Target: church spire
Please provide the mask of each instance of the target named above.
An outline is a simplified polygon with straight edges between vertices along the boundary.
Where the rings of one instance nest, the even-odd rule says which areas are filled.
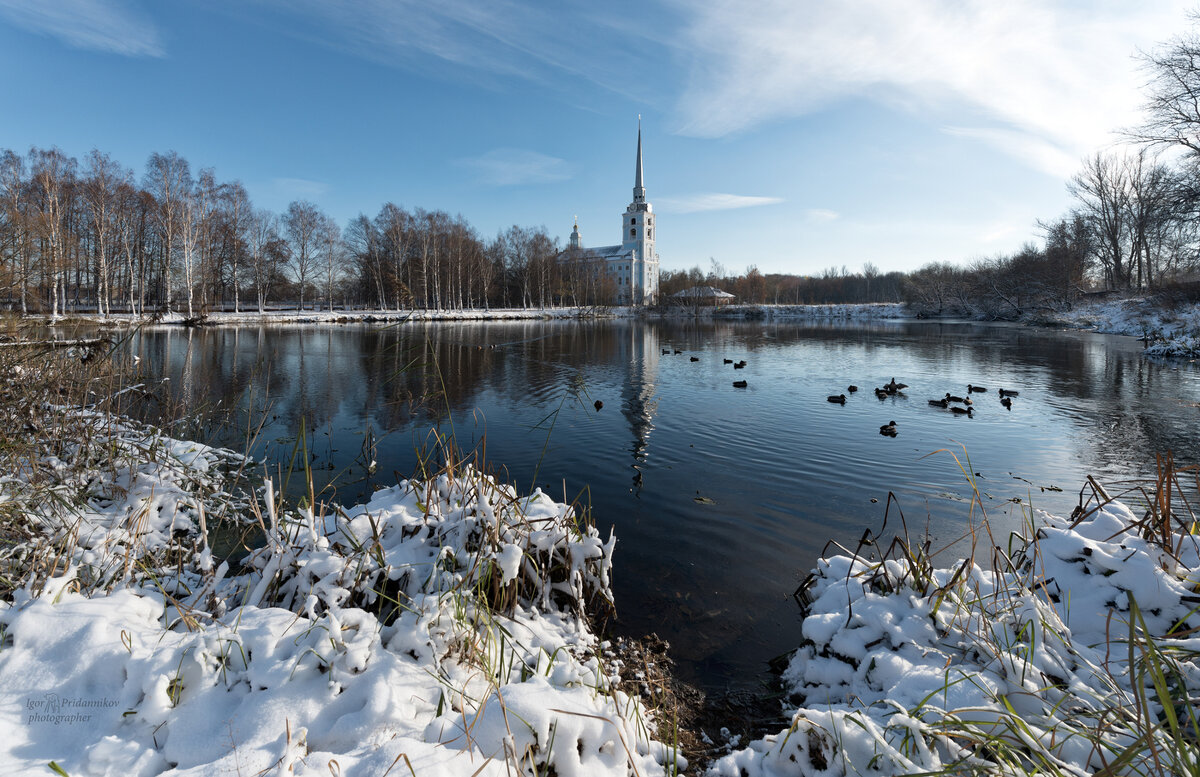
[[[638,135],[636,165],[635,180],[635,185],[633,191],[633,200],[635,204],[645,202],[645,191],[643,183],[643,171],[640,114],[638,120]]]

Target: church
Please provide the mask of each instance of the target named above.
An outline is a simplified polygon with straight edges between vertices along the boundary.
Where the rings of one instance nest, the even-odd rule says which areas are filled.
[[[643,179],[643,168],[641,134],[639,121],[633,200],[623,213],[621,242],[615,245],[587,248],[583,247],[577,221],[569,239],[568,250],[601,267],[615,287],[617,304],[641,306],[654,304],[657,300],[659,284],[659,259],[655,249],[655,219],[651,204],[647,202]]]

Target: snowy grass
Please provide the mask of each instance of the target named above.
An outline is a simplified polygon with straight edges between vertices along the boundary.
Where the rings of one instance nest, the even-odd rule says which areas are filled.
[[[1002,548],[990,540],[981,506],[973,547],[990,555],[983,566],[972,556],[945,569],[936,568],[926,543],[914,543],[904,536],[882,549],[870,535],[856,550],[826,558],[802,588],[804,640],[782,676],[793,709],[790,727],[716,761],[708,773],[715,775],[938,774],[1170,775],[1200,773],[1197,709],[1200,704],[1200,595],[1200,550],[1191,503],[1197,492],[1194,469],[1178,469],[1165,457],[1156,482],[1135,494],[1146,510],[1140,518],[1095,483],[1070,519],[1031,515],[1025,538],[1013,536]]]

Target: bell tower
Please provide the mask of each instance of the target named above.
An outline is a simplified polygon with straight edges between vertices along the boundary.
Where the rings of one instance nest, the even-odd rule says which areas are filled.
[[[629,256],[629,299],[634,304],[652,303],[657,296],[658,274],[658,259],[655,249],[655,218],[651,205],[646,199],[643,175],[642,141],[639,115],[635,176],[632,201],[623,215],[622,230],[622,252]]]

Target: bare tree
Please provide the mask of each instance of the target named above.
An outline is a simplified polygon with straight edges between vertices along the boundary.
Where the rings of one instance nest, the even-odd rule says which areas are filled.
[[[316,257],[320,242],[318,234],[325,215],[312,203],[307,201],[292,201],[282,219],[291,252],[291,267],[299,289],[299,307],[303,311],[305,290],[309,278],[315,266]]]
[[[1081,203],[1080,213],[1086,218],[1096,239],[1094,246],[1107,288],[1125,288],[1128,284],[1128,249],[1127,242],[1129,209],[1128,204],[1128,172],[1120,157],[1113,153],[1099,152],[1085,160],[1084,168],[1068,184],[1068,189]]]
[[[271,211],[254,209],[250,218],[248,232],[248,257],[257,303],[258,313],[263,313],[273,283],[278,273],[280,260],[285,257],[280,245],[282,241],[279,234],[279,217]]]
[[[57,148],[47,150],[31,149],[31,171],[37,205],[36,216],[36,229],[43,246],[41,258],[43,277],[48,278],[50,284],[52,316],[58,317],[62,305],[62,312],[66,312],[66,245],[68,238],[67,224],[65,219],[67,190],[74,185],[76,162]]]
[[[25,188],[27,184],[25,163],[22,157],[9,149],[0,156],[0,194],[3,198],[0,215],[3,219],[5,252],[9,262],[4,279],[10,294],[15,286],[19,291],[21,311],[24,315],[28,310],[29,276],[32,250],[31,233],[26,207]]]
[[[174,277],[175,245],[185,198],[192,188],[192,180],[188,162],[175,151],[170,151],[165,154],[152,153],[148,160],[144,181],[145,189],[155,197],[158,207],[156,215],[160,238],[161,262],[159,277],[162,287],[162,296],[167,312],[171,310]]]
[[[328,310],[332,311],[334,307],[334,288],[342,267],[344,255],[344,248],[341,237],[341,231],[337,223],[333,218],[322,214],[317,235],[324,264],[325,282],[328,306]]]
[[[83,189],[95,239],[97,256],[97,301],[99,313],[103,316],[108,316],[110,301],[110,270],[109,263],[110,239],[116,230],[115,215],[117,208],[117,187],[123,183],[129,183],[132,179],[132,173],[98,150],[94,148],[88,155]]]

